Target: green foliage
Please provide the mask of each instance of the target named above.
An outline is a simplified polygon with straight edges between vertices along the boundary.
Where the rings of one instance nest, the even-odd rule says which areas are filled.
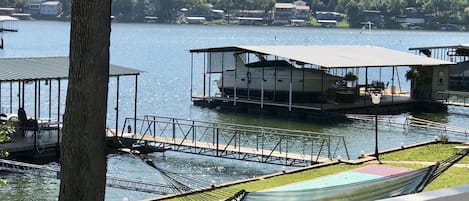
[[[347,15],[347,21],[349,22],[350,26],[351,27],[356,28],[361,26],[360,24],[362,19],[361,14],[361,9],[359,5],[356,1],[352,0],[348,2],[345,7],[345,12]]]
[[[391,153],[380,155],[380,159],[384,161],[427,161],[434,162],[438,161],[443,160],[454,154],[454,148],[458,144],[432,144],[430,145],[422,146]],[[469,156],[467,156],[457,163],[462,163],[469,164]]]
[[[420,75],[419,71],[415,68],[411,68],[410,70],[406,72],[405,76],[407,80],[412,80],[417,79]]]
[[[351,72],[348,72],[344,78],[343,79],[343,80],[348,81],[355,81],[359,79],[359,76],[358,75]]]
[[[377,10],[381,12],[382,20],[378,25],[388,28],[398,28],[400,24],[395,22],[395,16],[406,15],[406,8],[411,7],[427,16],[433,16],[427,19],[427,24],[422,26],[428,28],[438,28],[442,24],[448,23],[463,26],[469,24],[469,1],[465,0],[306,0],[313,13],[317,11],[332,11],[346,14],[347,26],[343,23],[338,27],[347,27],[360,28],[364,17],[363,10]],[[211,15],[211,8],[224,10],[226,14],[231,10],[262,10],[266,13],[270,11],[276,2],[291,3],[293,0],[186,0],[112,0],[112,13],[115,17],[117,21],[126,22],[142,22],[145,16],[156,16],[160,22],[171,23],[176,22],[182,8],[188,9],[187,15]],[[0,3],[7,4],[10,6],[23,5],[26,0],[0,0]],[[67,16],[70,12],[69,10],[70,0],[61,0],[64,6],[64,15]]]
[[[11,124],[7,123],[1,123],[0,126],[0,143],[3,143],[9,141],[10,139],[9,135],[14,132],[14,130]],[[0,149],[0,158],[7,157],[8,157],[8,152],[2,151]]]

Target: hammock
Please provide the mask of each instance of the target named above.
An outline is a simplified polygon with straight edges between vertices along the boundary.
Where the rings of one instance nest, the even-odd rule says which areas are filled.
[[[355,200],[359,201],[366,200],[373,200],[391,197],[413,193],[419,192],[423,187],[430,176],[438,166],[437,164],[417,170],[371,180],[349,184],[320,188],[316,188],[294,191],[281,191],[259,192],[241,192],[227,200],[234,201],[263,201],[267,200],[272,201],[300,201],[323,200]]]
[[[465,149],[436,164],[421,169],[371,180],[342,185],[320,188],[313,188],[304,190],[292,191],[249,192],[243,190],[238,192],[233,196],[225,201],[300,201],[323,200],[345,200],[350,201],[375,200],[404,195],[421,192],[424,188],[427,185],[439,176],[450,167],[469,154],[469,150]]]

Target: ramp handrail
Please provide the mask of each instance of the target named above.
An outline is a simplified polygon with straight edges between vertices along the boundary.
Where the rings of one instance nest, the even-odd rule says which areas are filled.
[[[268,160],[279,160],[279,154],[283,154],[281,158],[286,160],[284,165],[289,165],[287,162],[288,155],[297,154],[304,158],[310,157],[309,161],[317,161],[321,155],[326,155],[323,157],[331,159],[343,154],[350,159],[344,136],[334,135],[329,135],[317,132],[282,129],[245,125],[202,121],[156,116],[145,115],[144,118],[126,118],[119,137],[130,134],[135,139],[143,140],[145,136],[162,137],[165,139],[171,139],[172,143],[167,142],[160,145],[166,147],[165,143],[174,146],[171,150],[181,151],[181,149],[201,148],[196,146],[202,144],[216,152],[213,156],[220,156],[226,154],[238,154],[247,148],[252,152],[267,157],[262,159],[262,163]],[[184,142],[192,142],[192,147],[184,147]],[[246,157],[255,157],[253,156],[238,156],[237,160]],[[124,130],[128,126],[136,128],[129,130]],[[316,160],[313,160],[313,155]]]

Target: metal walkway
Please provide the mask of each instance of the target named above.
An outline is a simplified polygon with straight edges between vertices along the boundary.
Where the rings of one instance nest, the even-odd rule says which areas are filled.
[[[107,176],[106,179],[106,185],[109,187],[122,189],[141,192],[163,195],[169,194],[177,192],[175,188],[168,185],[140,181],[136,180],[121,178],[117,177]],[[49,167],[45,166],[26,163],[15,161],[0,159],[0,170],[24,174],[28,174],[38,176],[51,178],[58,179],[60,178],[60,172],[59,167]]]
[[[448,133],[462,134],[467,137],[469,134],[469,130],[467,129],[455,126],[452,126],[448,124],[436,122],[411,116],[407,116],[401,123],[391,115],[378,115],[378,122],[381,122],[387,125],[392,125],[400,127],[404,129],[411,127],[433,130]],[[346,114],[347,118],[353,120],[364,121],[375,122],[375,115],[351,114]]]
[[[146,116],[142,119],[126,118],[123,129],[116,134],[115,130],[108,132],[108,137],[117,135],[124,141],[144,142],[153,146],[158,146],[166,148],[170,148],[174,151],[217,157],[281,165],[290,166],[307,166],[318,163],[327,162],[333,160],[339,156],[350,159],[344,136],[329,135],[313,132],[271,128],[254,126],[209,122],[173,118],[156,116]]]

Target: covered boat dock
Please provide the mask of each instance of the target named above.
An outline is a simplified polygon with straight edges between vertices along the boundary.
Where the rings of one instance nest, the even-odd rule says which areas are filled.
[[[412,89],[405,90],[400,87],[401,79],[399,75],[399,68],[419,67],[431,70],[435,68],[447,69],[453,62],[431,58],[374,46],[333,45],[329,46],[234,46],[194,49],[190,50],[191,55],[191,97],[195,105],[236,109],[247,108],[254,111],[275,110],[280,113],[289,112],[305,112],[314,111],[367,113],[371,110],[378,110],[383,113],[397,113],[409,110],[409,105],[416,101],[434,102],[432,97],[424,98],[420,97],[416,98],[411,96]],[[380,94],[382,103],[378,106],[373,105],[370,98],[371,94]],[[196,62],[193,56],[199,56],[203,55],[202,62]],[[430,88],[432,93],[443,89]],[[348,78],[356,76],[355,80]],[[309,90],[316,87],[315,91]]]
[[[69,70],[69,57],[39,57],[35,58],[0,58],[0,112],[2,115],[2,122],[13,122],[16,132],[11,136],[11,140],[0,145],[0,149],[8,152],[12,155],[29,157],[46,152],[53,153],[57,151],[61,140],[62,116],[65,110],[65,101],[67,81]],[[135,81],[134,98],[134,118],[137,114],[137,86],[138,76],[142,71],[111,64],[110,67],[109,76],[115,78],[116,87],[115,92],[115,128],[117,131],[119,118],[119,99],[120,77],[127,76],[134,77]]]

